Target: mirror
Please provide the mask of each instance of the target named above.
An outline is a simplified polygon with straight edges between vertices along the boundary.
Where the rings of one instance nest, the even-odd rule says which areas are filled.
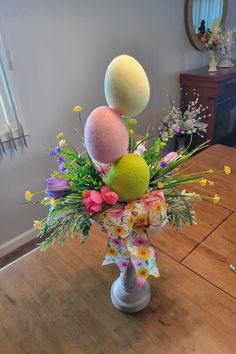
[[[187,33],[190,41],[193,46],[197,49],[201,51],[206,50],[205,46],[199,38],[199,34],[205,30],[212,29],[214,20],[219,19],[221,27],[225,27],[224,26],[227,10],[228,0],[185,0],[185,24]]]

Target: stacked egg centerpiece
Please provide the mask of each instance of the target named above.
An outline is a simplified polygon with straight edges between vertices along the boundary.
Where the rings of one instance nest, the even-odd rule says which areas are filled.
[[[129,137],[127,129],[124,123],[124,117],[132,117],[136,116],[144,110],[148,103],[150,94],[150,89],[148,79],[144,70],[137,60],[130,56],[126,55],[121,55],[112,60],[107,69],[105,76],[105,82],[104,86],[106,99],[108,106],[100,106],[93,110],[87,119],[84,132],[85,143],[87,151],[93,160],[99,163],[111,164],[110,170],[107,176],[107,184],[111,190],[118,194],[120,201],[125,202],[136,200],[142,197],[147,190],[150,179],[149,169],[144,159],[138,155],[129,152]]]

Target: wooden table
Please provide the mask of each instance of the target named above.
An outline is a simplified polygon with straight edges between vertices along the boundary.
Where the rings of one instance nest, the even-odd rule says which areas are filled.
[[[236,274],[229,269],[230,264],[236,265],[236,216],[235,212],[236,160],[236,149],[215,145],[192,159],[195,169],[206,165],[213,168],[228,164],[232,166],[233,173],[225,179],[218,175],[214,176],[215,184],[212,188],[213,193],[217,190],[220,195],[224,195],[219,205],[213,205],[206,201],[197,207],[200,219],[198,225],[184,228],[179,234],[167,228],[158,238],[153,241],[159,250],[159,257],[158,261],[161,273],[161,279],[150,278],[152,298],[149,306],[140,313],[130,315],[122,313],[113,308],[110,299],[110,286],[119,273],[115,265],[102,268],[101,264],[107,241],[106,235],[94,227],[86,245],[80,246],[78,240],[68,240],[63,250],[57,245],[44,254],[37,249],[1,271],[0,276],[0,354],[37,354],[88,353],[93,354],[128,353],[163,353],[236,354]]]

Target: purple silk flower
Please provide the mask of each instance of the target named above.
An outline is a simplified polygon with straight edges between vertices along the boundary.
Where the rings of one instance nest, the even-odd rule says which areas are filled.
[[[180,131],[180,126],[176,123],[174,124],[172,124],[171,128],[175,133],[179,133]]]
[[[46,193],[47,193],[49,197],[57,199],[66,195],[70,192],[70,184],[68,180],[62,178],[52,177],[48,179],[47,178],[46,189]]]
[[[163,169],[167,166],[167,162],[165,160],[161,160],[163,161],[160,161],[159,166]]]

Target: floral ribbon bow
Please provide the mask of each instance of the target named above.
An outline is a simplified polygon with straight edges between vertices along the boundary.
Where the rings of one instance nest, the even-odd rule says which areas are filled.
[[[103,231],[109,233],[109,238],[106,253],[104,258],[103,265],[114,263],[118,265],[120,271],[125,272],[130,260],[136,271],[138,286],[141,287],[149,275],[159,277],[159,271],[157,265],[157,255],[156,250],[148,238],[147,233],[148,226],[163,227],[167,221],[166,205],[163,191],[159,190],[145,194],[143,198],[134,202],[130,202],[126,205],[120,204],[113,207],[100,214],[96,220]]]

